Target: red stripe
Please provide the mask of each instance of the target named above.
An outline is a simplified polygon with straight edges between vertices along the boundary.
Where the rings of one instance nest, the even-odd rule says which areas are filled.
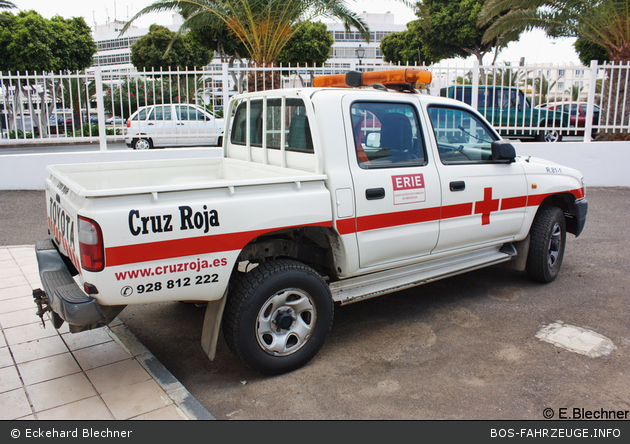
[[[330,227],[332,222],[321,222],[297,227],[289,227],[269,229],[264,229],[246,232],[230,233],[171,240],[154,242],[107,248],[105,253],[106,257],[106,263],[108,267],[124,265],[134,263],[168,259],[178,257],[212,253],[224,251],[240,250],[253,239],[273,231],[310,226]]]
[[[356,232],[356,218],[349,218],[345,219],[340,219],[336,221],[337,231],[342,235],[348,234]]]
[[[225,251],[240,250],[249,242],[256,237],[274,231],[299,227],[286,227],[280,228],[258,230],[246,232],[222,234],[148,243],[106,248],[106,258],[107,266],[116,266],[134,263]],[[336,221],[337,232],[342,235],[363,231],[467,216],[473,214],[473,202],[424,209],[373,215],[356,218],[340,219]],[[538,206],[546,198],[559,192],[553,193],[525,196],[520,196],[501,199],[501,210],[507,210],[519,208],[526,206]],[[578,199],[584,197],[584,192],[582,188],[568,191]],[[314,226],[331,227],[331,222],[323,222],[304,226]]]
[[[446,206],[442,207],[441,215],[441,219],[447,219],[451,218],[467,216],[472,214],[473,207],[473,203],[465,203],[459,204]]]
[[[517,196],[519,197],[505,198],[501,200],[501,210],[508,210],[512,209],[521,208],[527,206],[527,196]]]
[[[357,225],[357,231],[363,231],[389,227],[425,222],[429,221],[438,220],[440,215],[440,207],[432,208],[399,212],[373,215],[358,218]]]
[[[584,197],[584,189],[580,188],[578,189],[570,190],[562,192],[547,193],[545,194],[530,195],[527,200],[527,206],[538,206],[548,197],[564,193],[569,193],[574,195],[576,199],[580,199]]]

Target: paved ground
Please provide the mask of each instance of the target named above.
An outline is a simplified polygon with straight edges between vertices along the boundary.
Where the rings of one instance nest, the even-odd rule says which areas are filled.
[[[221,339],[216,361],[209,362],[199,347],[203,309],[188,304],[170,303],[128,307],[119,316],[127,327],[217,419],[490,419],[541,420],[552,411],[554,419],[583,412],[630,411],[630,267],[630,204],[630,188],[601,188],[587,190],[590,208],[586,229],[580,238],[569,236],[563,269],[558,279],[550,285],[533,284],[521,273],[498,267],[487,269],[391,295],[337,308],[331,335],[320,353],[308,366],[289,374],[270,378],[246,370],[230,353]],[[43,192],[0,192],[0,245],[32,244],[45,234]],[[536,334],[555,324],[566,328],[546,337],[560,343],[564,333],[574,333],[573,343],[584,347],[580,353],[538,338]],[[589,348],[593,356],[582,353]]]
[[[41,288],[34,249],[30,246],[0,247],[0,420],[125,420],[162,420],[211,419],[213,418],[166,369],[143,347],[120,321],[116,320],[107,327],[74,334],[69,332],[66,324],[56,331],[46,314],[47,327],[44,328],[33,303],[32,288]]]

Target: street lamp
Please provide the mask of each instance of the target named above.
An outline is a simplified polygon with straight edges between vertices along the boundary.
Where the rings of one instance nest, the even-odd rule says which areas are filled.
[[[361,47],[361,45],[360,43],[358,47],[355,51],[357,59],[358,57],[359,62],[359,66],[363,65],[362,64],[362,58],[364,57],[365,53],[365,49]],[[360,68],[359,69],[360,71]]]

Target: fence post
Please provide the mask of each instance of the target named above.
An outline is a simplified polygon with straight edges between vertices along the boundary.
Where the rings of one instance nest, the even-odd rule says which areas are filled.
[[[479,72],[480,68],[478,59],[473,61],[472,80],[471,103],[471,107],[476,110],[478,107],[478,102],[479,80]],[[464,100],[462,92],[462,101]]]
[[[106,128],[105,120],[104,99],[103,94],[104,94],[101,68],[97,66],[94,68],[94,72],[96,89],[97,115],[99,132],[99,143],[101,151],[107,151]]]
[[[590,66],[590,78],[588,95],[587,102],[586,123],[585,121],[584,137],[583,142],[589,142],[592,140],[591,137],[593,126],[594,104],[597,79],[598,64],[598,60],[592,60]]]
[[[228,68],[229,66],[227,62],[222,62],[222,72],[221,77],[222,77],[221,81],[222,87],[221,85],[223,96],[223,117],[226,121],[228,119],[227,112],[228,107],[228,103],[230,99],[229,90],[229,73]]]

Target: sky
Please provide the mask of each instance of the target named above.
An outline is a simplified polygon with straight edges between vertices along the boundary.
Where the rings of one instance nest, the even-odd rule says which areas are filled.
[[[88,25],[103,24],[114,19],[127,20],[144,7],[150,5],[155,0],[59,0],[55,1],[39,0],[11,0],[22,10],[34,9],[47,19],[55,15],[60,15],[65,18],[80,16],[84,17]],[[581,64],[572,45],[573,39],[553,39],[546,37],[543,31],[533,31],[522,36],[520,41],[511,43],[498,55],[497,62],[509,62],[513,64],[518,63],[521,57],[525,57],[525,64],[548,64],[552,65],[565,64]],[[364,11],[374,13],[391,11],[394,15],[396,23],[404,24],[409,21],[415,19],[413,10],[394,0],[358,0],[349,3],[350,8],[359,13]],[[136,21],[136,25],[140,27],[147,27],[153,23],[168,24],[172,23],[171,14],[167,13],[147,15]],[[491,55],[487,55],[484,59],[484,63],[491,64]]]

